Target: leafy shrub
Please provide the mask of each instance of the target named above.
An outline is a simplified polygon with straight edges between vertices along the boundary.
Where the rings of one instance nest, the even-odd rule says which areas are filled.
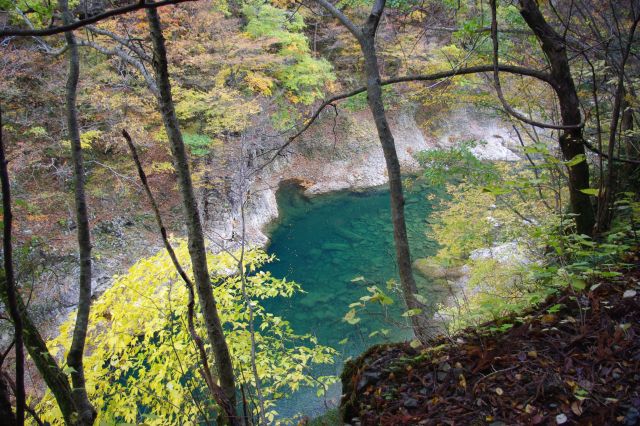
[[[87,341],[90,347],[85,362],[85,371],[90,399],[98,409],[99,417],[96,424],[144,423],[150,425],[181,424],[197,424],[203,421],[202,412],[210,416],[215,408],[205,392],[206,386],[198,373],[199,358],[186,326],[187,304],[187,291],[165,250],[152,257],[141,260],[132,266],[127,274],[116,278],[114,284],[92,306]],[[259,301],[276,297],[289,297],[301,288],[295,283],[275,278],[268,273],[258,271],[259,267],[273,258],[259,250],[251,250],[246,253],[247,292],[253,306],[256,322],[256,363],[266,401],[266,417],[270,422],[275,418],[274,401],[303,386],[315,388],[321,395],[328,385],[335,381],[334,377],[310,377],[307,372],[313,364],[333,363],[334,350],[318,344],[312,335],[296,335],[287,321],[265,311]],[[237,268],[237,261],[229,253],[208,256],[210,272],[218,279],[213,289],[236,372],[237,381],[247,392],[254,393],[255,384],[251,368],[250,353],[249,313],[243,298],[239,274],[228,274]],[[68,351],[75,316],[74,312],[61,327],[59,336],[48,343],[59,354]],[[51,394],[47,394],[38,406],[43,420],[62,425],[60,412]],[[175,251],[186,271],[190,269],[187,244],[183,243]],[[201,324],[197,321],[200,336],[206,335]]]

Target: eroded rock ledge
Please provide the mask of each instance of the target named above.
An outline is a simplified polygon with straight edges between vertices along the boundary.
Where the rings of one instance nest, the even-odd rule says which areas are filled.
[[[291,146],[286,155],[271,164],[251,182],[251,198],[247,206],[245,221],[248,242],[263,246],[268,240],[263,228],[278,217],[276,197],[277,188],[283,181],[299,181],[306,189],[306,194],[311,196],[338,190],[363,190],[385,184],[388,180],[385,162],[374,123],[368,110],[325,117],[313,126]],[[515,144],[508,130],[496,119],[492,120],[473,111],[460,111],[453,114],[451,119],[430,130],[430,134],[424,134],[415,119],[415,111],[407,109],[390,113],[389,119],[403,173],[419,172],[419,165],[415,158],[416,153],[426,150],[451,146],[463,141],[474,140],[481,143],[473,151],[478,158],[486,160],[515,161],[519,158],[508,148]],[[232,235],[238,235],[240,222],[238,203],[232,201],[227,203],[230,208],[216,212],[217,221],[207,224],[212,233],[228,239]],[[218,200],[211,204],[221,204]]]

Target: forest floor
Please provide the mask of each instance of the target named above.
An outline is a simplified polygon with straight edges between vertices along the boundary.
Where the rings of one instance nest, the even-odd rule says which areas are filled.
[[[636,256],[634,269],[613,280],[595,281],[587,291],[575,292],[569,289],[551,297],[541,305],[521,316],[523,320],[508,328],[509,320],[485,324],[479,328],[466,330],[455,337],[439,337],[427,348],[412,348],[408,343],[376,346],[345,367],[342,379],[344,395],[342,405],[345,421],[350,424],[421,425],[574,425],[640,425],[640,265]]]

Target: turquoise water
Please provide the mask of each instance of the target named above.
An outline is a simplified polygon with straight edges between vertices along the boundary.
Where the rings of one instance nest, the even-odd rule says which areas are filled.
[[[271,227],[269,251],[279,259],[265,268],[278,277],[285,277],[300,284],[305,292],[291,298],[272,301],[266,306],[269,311],[288,320],[297,333],[313,333],[321,343],[335,348],[341,352],[335,365],[322,367],[312,373],[319,375],[340,374],[345,359],[359,354],[373,344],[384,340],[399,341],[411,338],[411,333],[400,314],[403,310],[401,304],[397,302],[387,309],[380,307],[363,316],[358,325],[350,325],[342,319],[349,310],[349,304],[368,294],[367,287],[375,284],[393,296],[398,291],[388,290],[387,281],[398,280],[396,267],[388,189],[376,189],[360,193],[339,192],[307,198],[295,183],[286,183],[278,190],[279,221]],[[426,237],[425,230],[433,202],[427,198],[433,192],[415,183],[406,193],[406,212],[408,232],[413,259],[434,254],[437,245]],[[336,386],[325,399],[316,397],[314,392],[300,391],[277,405],[280,415],[287,417],[300,412],[312,417],[323,412],[327,407],[336,403],[341,390]],[[431,286],[429,282],[416,275],[421,294],[436,304],[441,298],[441,292]],[[377,335],[369,338],[370,333],[382,329],[388,330],[388,337]]]

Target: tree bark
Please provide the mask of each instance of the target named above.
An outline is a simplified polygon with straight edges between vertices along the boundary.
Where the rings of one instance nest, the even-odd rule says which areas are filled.
[[[571,72],[566,50],[566,44],[562,37],[548,24],[540,11],[536,0],[520,0],[520,12],[526,22],[541,43],[542,48],[550,64],[552,84],[557,95],[561,112],[562,124],[566,126],[578,126],[582,121],[581,117],[579,100]],[[590,187],[588,161],[583,161],[568,168],[570,203],[572,211],[575,215],[576,229],[579,234],[592,235],[595,223],[595,216],[589,195],[580,191]],[[583,130],[580,126],[560,131],[559,143],[564,160],[570,160],[579,155],[585,155]]]
[[[24,342],[29,354],[48,387],[54,396],[62,413],[64,420],[67,425],[82,425],[78,421],[79,417],[67,376],[59,367],[55,359],[49,352],[44,340],[26,312],[24,304],[19,296],[17,300],[20,314],[24,329]],[[7,280],[3,268],[0,272],[0,299],[4,304],[8,303],[7,286]]]
[[[153,57],[153,65],[159,92],[158,101],[164,124],[168,137],[178,179],[178,184],[182,199],[188,234],[188,245],[199,302],[203,316],[208,338],[213,348],[215,363],[221,386],[232,407],[236,407],[236,393],[232,362],[216,306],[207,264],[205,242],[197,204],[192,183],[187,155],[175,110],[172,98],[165,44],[159,16],[155,8],[149,8],[147,12],[154,52]],[[237,418],[225,419],[230,423],[235,424],[239,423]]]
[[[415,335],[421,342],[426,343],[430,337],[428,316],[424,306],[416,299],[417,287],[413,273],[404,212],[405,203],[403,194],[401,170],[393,136],[387,119],[382,97],[382,83],[377,60],[377,55],[375,47],[375,37],[380,19],[385,7],[385,0],[375,0],[372,10],[364,26],[360,29],[334,6],[326,0],[314,0],[340,21],[358,40],[365,62],[365,70],[367,82],[366,88],[369,106],[372,113],[385,159],[389,182],[392,218],[396,256],[402,291],[408,309],[420,309],[420,314],[411,316],[412,326]]]
[[[14,274],[12,252],[12,213],[10,184],[8,172],[8,162],[6,158],[2,127],[2,113],[0,108],[0,176],[2,192],[3,232],[3,255],[6,292],[6,300],[5,305],[8,310],[13,323],[15,346],[16,414],[12,413],[10,402],[7,409],[2,398],[2,410],[8,409],[9,416],[3,415],[9,421],[19,426],[24,425],[25,415],[24,359],[23,325],[18,304],[18,294]],[[7,396],[6,401],[9,401],[8,387],[2,386],[3,394]],[[0,385],[3,385],[2,378],[0,376]]]
[[[417,301],[415,295],[418,291],[412,268],[410,249],[406,230],[405,209],[405,202],[403,193],[401,169],[395,146],[395,142],[385,112],[382,96],[381,80],[378,67],[375,46],[375,32],[366,35],[360,43],[365,60],[368,104],[372,113],[385,159],[389,182],[390,198],[396,257],[403,296],[408,309],[421,309],[420,314],[411,317],[414,332],[420,341],[425,342],[428,338],[428,323],[426,319],[425,307]]]
[[[79,289],[78,304],[75,323],[71,345],[67,357],[67,363],[71,370],[72,391],[79,413],[79,424],[92,425],[95,420],[97,413],[94,407],[90,403],[87,392],[83,361],[91,302],[91,278],[92,274],[91,255],[91,242],[84,184],[84,166],[76,106],[79,75],[79,57],[77,44],[74,34],[70,31],[65,33],[65,38],[68,46],[69,72],[66,88],[66,109],[68,132],[71,145],[74,174],[74,186],[77,233],[80,263]],[[63,22],[68,25],[73,22],[73,17],[68,9],[68,0],[58,0],[63,16]]]
[[[3,420],[7,426],[13,426],[18,424],[16,419],[16,415],[13,413],[10,397],[10,387],[2,371],[0,371],[0,416]],[[24,413],[23,415],[22,424],[24,424]]]

